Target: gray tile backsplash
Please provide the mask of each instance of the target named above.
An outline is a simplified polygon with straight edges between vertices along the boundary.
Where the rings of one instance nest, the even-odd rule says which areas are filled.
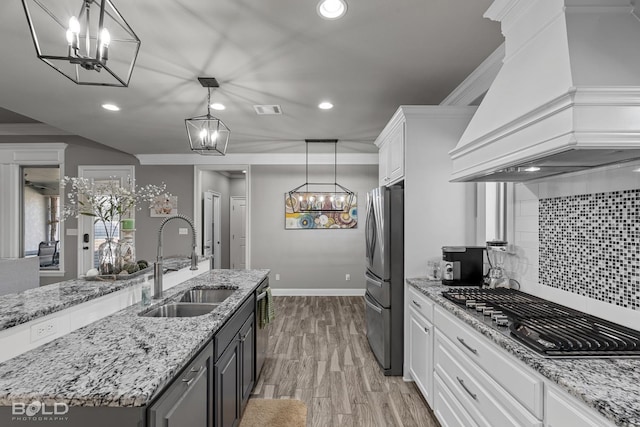
[[[633,310],[640,310],[640,189],[635,189],[539,199],[538,231],[539,235],[539,284],[549,286]]]

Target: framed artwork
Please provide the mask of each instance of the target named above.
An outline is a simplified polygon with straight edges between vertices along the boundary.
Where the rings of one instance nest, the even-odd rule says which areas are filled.
[[[357,228],[358,219],[357,216],[357,194],[354,198],[351,206],[346,208],[342,211],[320,211],[296,213],[290,204],[292,200],[287,192],[284,196],[285,210],[285,229],[350,229]],[[318,193],[318,198],[323,194]]]
[[[150,211],[150,217],[167,217],[178,213],[177,206],[178,208],[178,203],[177,196],[170,196],[160,195],[162,196],[157,196],[151,204]]]

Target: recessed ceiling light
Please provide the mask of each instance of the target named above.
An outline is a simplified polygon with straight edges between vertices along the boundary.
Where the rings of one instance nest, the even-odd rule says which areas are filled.
[[[346,12],[347,8],[347,3],[343,0],[320,0],[317,6],[317,12],[322,18],[330,20],[338,19],[342,17]]]
[[[535,172],[540,170],[540,167],[532,166],[525,168],[524,171],[529,172]]]
[[[220,111],[226,109],[225,105],[224,105],[220,103],[212,103],[210,106],[212,109]]]
[[[245,174],[248,172],[246,170],[242,170],[242,173]]]
[[[102,104],[102,108],[103,108],[110,111],[120,111],[120,107],[114,104],[104,103],[106,104]]]
[[[640,173],[640,167],[639,167],[635,169],[633,169],[633,173],[634,172]]]
[[[328,110],[333,108],[333,104],[329,102],[325,101],[326,102],[321,102],[318,106],[318,108],[325,110]]]

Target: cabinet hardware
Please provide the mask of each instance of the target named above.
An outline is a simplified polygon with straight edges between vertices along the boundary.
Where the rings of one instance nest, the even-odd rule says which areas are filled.
[[[469,346],[462,338],[458,337],[457,336],[458,341],[465,347],[474,354],[478,354],[478,351],[475,349]]]
[[[417,302],[414,300],[412,300],[413,304],[419,308],[421,308],[421,305]]]
[[[456,376],[456,378],[465,391],[475,400],[477,400],[477,395],[471,392],[467,387],[462,379]]]
[[[430,333],[430,328],[426,327],[424,327],[424,331],[427,333]]]
[[[186,383],[186,386],[189,387],[197,376],[198,375],[194,375],[190,378],[183,378],[181,382]],[[196,373],[196,374],[201,371],[202,367],[202,366],[197,368],[193,367],[191,368],[189,372],[192,373]]]

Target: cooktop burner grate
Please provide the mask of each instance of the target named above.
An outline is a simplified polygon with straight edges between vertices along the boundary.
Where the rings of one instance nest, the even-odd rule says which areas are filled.
[[[457,304],[479,313],[488,310],[490,314],[500,313],[497,317],[508,316],[510,334],[519,341],[536,351],[548,357],[640,357],[640,332],[552,302],[514,290],[506,289],[476,289],[453,289],[443,292],[443,296]]]

